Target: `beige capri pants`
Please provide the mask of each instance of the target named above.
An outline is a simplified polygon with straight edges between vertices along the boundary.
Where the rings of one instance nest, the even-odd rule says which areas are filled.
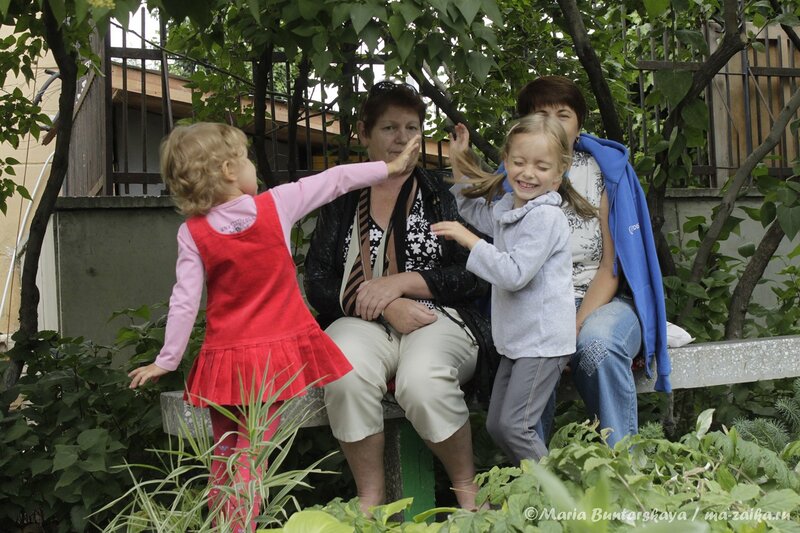
[[[395,397],[418,434],[424,439],[436,443],[447,439],[466,423],[469,414],[460,385],[468,381],[473,375],[477,361],[478,347],[470,333],[438,310],[434,310],[439,318],[434,322],[403,336],[390,326],[390,336],[382,324],[351,317],[343,317],[332,323],[325,331],[343,352],[353,367],[352,371],[324,388],[325,403],[333,435],[342,442],[355,442],[384,431],[382,400],[387,391],[387,382],[395,378]],[[450,315],[461,319],[453,308],[445,308]]]

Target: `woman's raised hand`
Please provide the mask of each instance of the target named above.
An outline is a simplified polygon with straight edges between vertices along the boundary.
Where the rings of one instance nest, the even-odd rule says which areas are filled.
[[[407,176],[412,172],[418,161],[418,156],[421,140],[421,135],[417,135],[408,141],[402,153],[397,156],[397,157],[387,164],[389,178]]]

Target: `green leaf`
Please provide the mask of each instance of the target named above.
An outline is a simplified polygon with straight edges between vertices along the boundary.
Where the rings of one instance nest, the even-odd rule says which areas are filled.
[[[256,23],[261,24],[261,15],[260,2],[257,0],[247,0],[247,4],[250,12],[254,19],[255,19]]]
[[[11,0],[0,0],[0,19],[4,19],[7,15]]]
[[[352,6],[349,4],[337,4],[333,9],[331,17],[331,24],[333,28],[337,28],[350,18],[350,11]]]
[[[800,496],[793,489],[779,489],[767,493],[754,507],[764,512],[770,512],[775,513],[790,512],[800,506]]]
[[[62,473],[59,479],[54,488],[56,490],[62,487],[68,487],[75,481],[82,477],[85,473],[84,471],[76,467],[72,467],[74,468],[69,468]]]
[[[684,70],[659,70],[654,73],[654,81],[656,88],[662,92],[670,105],[677,105],[688,92],[691,86],[692,80],[692,76],[691,72]]]
[[[782,187],[776,191],[777,198],[779,202],[787,206],[793,206],[797,200],[798,195],[795,191],[786,187]]]
[[[696,433],[698,438],[702,438],[708,431],[711,425],[715,409],[711,408],[703,411],[698,417],[696,425]]]
[[[76,463],[78,459],[78,446],[74,445],[55,445],[55,455],[53,461],[52,473],[69,467]]]
[[[733,475],[728,468],[728,467],[723,464],[717,470],[717,480],[722,488],[728,491],[732,490],[732,488],[736,486],[737,482]]]
[[[29,465],[28,465],[32,475],[35,476],[48,471],[52,466],[52,461],[43,457],[32,460]]]
[[[747,258],[751,257],[755,252],[756,248],[754,244],[750,243],[743,245],[738,248],[738,252],[742,257]]]
[[[67,12],[65,2],[64,0],[49,0],[48,3],[53,13],[55,19],[60,27],[67,17]]]
[[[408,33],[407,28],[407,23],[403,16],[395,14],[389,17],[388,27],[390,34],[396,41],[400,39],[403,35]]]
[[[704,101],[699,99],[696,99],[683,108],[681,115],[687,126],[703,131],[707,130],[709,125],[709,118],[708,109]]]
[[[745,484],[738,484],[730,491],[731,495],[736,501],[745,502],[754,499],[760,495],[761,491],[757,485],[747,483]]]
[[[503,26],[504,23],[502,14],[495,0],[483,0],[482,10],[486,15],[495,25],[499,26]]]
[[[676,162],[681,156],[686,148],[686,136],[676,127],[671,134],[670,143],[670,147],[668,153],[668,161],[672,164]]]
[[[358,4],[352,7],[351,13],[350,15],[356,34],[360,35],[363,30],[372,18],[376,18],[380,20],[385,20],[385,10],[382,6]]]
[[[481,5],[481,0],[460,0],[455,4],[459,10],[464,17],[467,25],[471,25],[476,15],[480,9]]]
[[[777,219],[780,226],[790,241],[794,239],[800,229],[800,206],[788,207],[782,205],[777,207]]]
[[[322,6],[322,4],[316,0],[297,0],[299,12],[303,19],[308,20],[314,20]]]
[[[22,437],[30,431],[30,429],[27,424],[23,419],[18,419],[11,428],[5,431],[2,436],[2,443],[10,443]]]
[[[413,49],[415,41],[412,32],[406,32],[396,41],[398,53],[399,60],[404,63],[411,53]]]
[[[467,63],[471,71],[474,78],[480,83],[485,82],[492,64],[491,59],[482,53],[475,51],[471,51],[467,57]]]
[[[392,4],[393,8],[402,15],[407,25],[409,25],[415,21],[423,12],[413,4],[402,2]]]
[[[81,450],[87,451],[99,445],[104,450],[109,435],[107,430],[100,428],[85,430],[78,435],[77,442]]]
[[[760,209],[760,219],[763,227],[765,227],[771,223],[775,219],[776,215],[776,206],[774,202],[765,202]]]
[[[324,75],[328,70],[333,59],[332,53],[327,50],[314,54],[311,58],[311,61],[314,67],[315,72],[320,76]]]
[[[709,53],[709,47],[703,35],[700,31],[694,30],[680,29],[676,31],[676,38],[681,42],[690,46],[699,51],[704,55]]]
[[[449,0],[428,0],[428,3],[440,12],[446,14],[449,2]]]
[[[657,18],[663,15],[668,9],[670,5],[670,0],[644,0],[645,8],[649,17],[653,19]]]
[[[105,455],[101,453],[96,453],[91,455],[85,460],[78,462],[78,466],[82,469],[87,472],[99,472],[104,471],[108,468],[106,466]]]
[[[282,529],[283,533],[304,533],[309,531],[313,531],[319,533],[352,533],[353,527],[341,522],[337,519],[324,511],[316,510],[302,510],[291,515],[291,516]]]

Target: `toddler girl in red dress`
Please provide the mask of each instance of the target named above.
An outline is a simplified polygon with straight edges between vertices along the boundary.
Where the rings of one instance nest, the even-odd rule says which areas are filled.
[[[250,446],[244,407],[261,391],[261,402],[280,391],[266,418],[272,422],[263,437],[267,441],[278,427],[275,412],[281,401],[303,394],[309,385],[322,386],[352,370],[350,364],[334,343],[324,334],[303,302],[289,245],[291,226],[311,211],[341,195],[411,171],[417,160],[419,137],[411,140],[398,158],[388,164],[381,161],[340,166],[257,195],[256,169],[247,156],[247,141],[244,133],[233,127],[212,122],[177,127],[161,144],[161,173],[181,213],[190,218],[178,228],[177,280],[171,295],[164,346],[154,363],[130,371],[132,389],[176,369],[183,355],[200,305],[204,283],[207,289],[206,330],[205,340],[187,379],[185,398],[195,406],[220,405],[239,417],[235,421],[215,409],[209,410],[216,449],[211,466],[209,507],[234,523],[234,531],[254,530],[261,497],[255,497],[252,505],[243,497],[253,479],[246,454],[240,454],[231,479],[226,458]],[[240,496],[221,499],[218,487],[232,483]]]

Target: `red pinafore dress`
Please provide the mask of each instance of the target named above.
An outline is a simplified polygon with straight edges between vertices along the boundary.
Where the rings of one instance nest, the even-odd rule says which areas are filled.
[[[288,383],[277,399],[284,400],[304,394],[308,385],[321,386],[337,379],[353,368],[336,345],[320,328],[304,303],[297,281],[294,263],[287,247],[271,193],[265,193],[255,197],[257,216],[254,224],[240,233],[222,234],[212,228],[204,216],[193,217],[186,223],[197,247],[205,269],[207,290],[206,333],[203,345],[190,371],[184,397],[195,406],[206,407],[206,400],[221,405],[243,405],[263,388],[262,402]]]

